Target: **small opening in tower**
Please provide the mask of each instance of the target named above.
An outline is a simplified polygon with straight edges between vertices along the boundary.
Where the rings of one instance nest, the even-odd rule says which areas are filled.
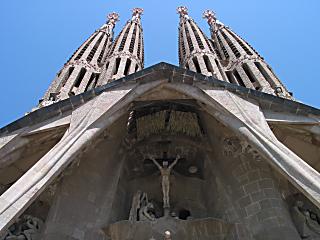
[[[95,88],[97,84],[98,80],[100,76],[99,72],[98,74],[97,72],[95,75],[95,78],[91,86],[89,87],[91,88]]]
[[[244,42],[249,45],[248,43],[247,43],[237,35],[228,29],[227,30],[228,32],[239,44],[248,55],[253,55],[253,54],[249,49],[244,43]]]
[[[223,30],[222,32],[221,30],[222,35],[226,41],[232,51],[237,58],[239,58],[241,55],[237,48],[236,47],[230,39]]]
[[[215,60],[216,66],[217,66],[221,75],[224,80],[225,78],[224,71],[221,66],[220,62],[216,59]]]
[[[101,35],[98,40],[95,44],[94,46],[91,50],[89,54],[86,59],[89,63],[93,58],[95,54],[96,53],[99,46],[103,38],[103,35]]]
[[[187,37],[188,46],[191,53],[194,49],[193,43],[192,42],[189,30],[187,26],[185,26],[184,30],[185,28],[186,39]]]
[[[190,64],[186,63],[185,68],[189,70],[190,68],[189,69],[189,65]]]
[[[179,41],[180,45],[179,58],[179,63],[182,63],[183,60],[182,60],[185,56],[186,55],[186,51],[184,41],[182,30],[179,27]]]
[[[241,78],[241,77],[237,70],[235,69],[233,72],[234,75],[237,81],[240,86],[246,87],[242,79]]]
[[[83,79],[85,75],[87,70],[85,68],[81,68],[81,69],[78,75],[74,84],[74,87],[78,88],[80,86],[81,82]]]
[[[200,49],[204,49],[204,45],[203,44],[196,28],[197,27],[195,27],[193,22],[190,22],[190,25],[192,29],[196,39],[198,45]]]
[[[95,39],[95,35],[93,35],[86,43],[82,49],[81,49],[79,53],[76,57],[75,60],[79,60],[85,52],[86,50],[94,39]]]
[[[93,83],[96,77],[96,73],[92,73],[89,80],[87,85],[85,89],[85,91],[86,91],[91,88],[93,87]]]
[[[187,220],[191,215],[190,211],[185,209],[183,209],[179,211],[179,219],[183,220]]]
[[[230,57],[228,52],[225,47],[222,41],[220,36],[218,35],[220,34],[222,34],[218,32],[218,34],[216,36],[220,47],[223,53],[223,55],[225,59],[229,59],[229,57]]]
[[[266,80],[271,86],[271,87],[275,88],[277,86],[273,83],[275,82],[273,81],[271,76],[269,75],[265,69],[261,64],[260,62],[254,62],[255,65]]]
[[[141,55],[141,44],[143,40],[142,38],[141,31],[139,31],[138,44],[137,55],[139,59]]]
[[[134,47],[136,37],[137,27],[138,29],[136,22],[134,25],[134,29],[132,34],[130,43],[129,48],[129,52],[133,53]]]
[[[117,58],[116,61],[116,63],[113,70],[113,75],[116,75],[118,72],[119,67],[121,60],[121,58]]]
[[[226,74],[229,82],[232,83],[237,84],[236,80],[235,80],[233,75],[232,72],[233,71],[226,71]]]
[[[127,38],[130,30],[130,28],[128,25],[127,28],[122,38],[119,48],[119,52],[123,51]]]
[[[104,41],[103,47],[99,55],[98,59],[98,63],[99,67],[100,65],[103,61],[102,61],[104,57],[104,53],[105,53],[108,41],[108,37],[106,37]]]
[[[256,83],[257,81],[257,80],[252,71],[246,63],[244,65],[243,63],[243,68],[250,81],[253,83]]]
[[[137,72],[139,68],[138,64],[136,64],[135,68],[135,72]]]
[[[203,57],[206,67],[209,73],[210,71],[212,74],[213,75],[214,75],[214,71],[209,58],[207,55],[204,55]]]
[[[192,59],[196,69],[196,72],[201,73],[201,70],[197,57],[195,57]]]
[[[211,51],[215,52],[220,60],[222,59],[221,52],[220,54],[219,48],[217,42],[212,40],[213,39],[209,39],[209,42],[213,45],[213,49],[215,49]]]
[[[66,83],[69,78],[74,70],[74,67],[70,67],[65,75],[63,79],[63,85],[61,86],[65,86]]]
[[[108,61],[105,65],[105,70],[107,71],[109,66],[109,62]]]
[[[125,69],[124,74],[126,77],[129,73],[129,72],[131,64],[131,60],[128,58],[126,61]]]

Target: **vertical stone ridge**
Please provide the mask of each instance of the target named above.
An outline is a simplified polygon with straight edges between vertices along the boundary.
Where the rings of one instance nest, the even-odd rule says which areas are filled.
[[[118,14],[113,12],[113,13],[108,14],[106,23],[98,29],[78,48],[59,72],[42,99],[39,104],[39,107],[47,106],[53,103],[67,98],[70,96],[79,94],[86,91],[91,88],[94,87],[101,71],[101,65],[112,42],[114,33],[113,32],[115,25],[119,18]]]
[[[218,20],[215,13],[210,10],[206,10],[203,14],[203,18],[206,18],[210,27],[211,35],[211,40],[220,58],[221,65],[223,66],[229,82],[234,83],[249,88],[275,95],[285,98],[292,99],[291,95],[270,67],[254,48],[237,34]]]
[[[213,76],[219,79],[227,81],[227,78],[225,74],[222,66],[214,49],[212,44],[207,37],[203,32],[198,26],[193,19],[189,17],[187,8],[183,6],[177,7],[177,11],[180,15],[179,32],[179,63],[181,67],[209,76]]]
[[[143,35],[143,31],[141,23],[141,16],[144,10],[140,8],[134,8],[133,10],[132,19],[128,21],[119,34],[113,44],[107,56],[102,69],[102,73],[98,81],[98,86],[102,85],[136,72],[144,68],[144,52]]]

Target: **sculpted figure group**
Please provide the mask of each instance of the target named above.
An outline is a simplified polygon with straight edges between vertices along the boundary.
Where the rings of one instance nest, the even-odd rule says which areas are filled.
[[[132,221],[141,221],[145,220],[154,221],[156,218],[155,211],[155,207],[153,203],[148,201],[147,194],[139,190],[134,196],[132,202],[132,206],[130,211],[129,220]],[[169,216],[170,212],[170,177],[172,170],[177,163],[180,159],[179,154],[175,159],[170,165],[168,161],[163,161],[161,165],[154,157],[149,155],[148,158],[156,165],[160,172],[161,176],[161,185],[163,197],[163,207],[165,216]]]
[[[132,206],[130,211],[129,220],[132,221],[144,221],[146,220],[153,221],[156,219],[155,215],[155,211],[153,203],[149,202],[148,199],[147,194],[142,192],[139,190],[134,196],[132,202]]]
[[[33,217],[29,215],[24,215],[15,223],[9,228],[5,236],[1,237],[0,236],[0,240],[37,240],[38,238],[43,225],[43,221],[35,217]]]
[[[292,215],[293,221],[296,226],[298,232],[302,238],[302,239],[315,240],[320,240],[320,216],[305,208],[304,203],[300,200],[296,201],[292,209]]]

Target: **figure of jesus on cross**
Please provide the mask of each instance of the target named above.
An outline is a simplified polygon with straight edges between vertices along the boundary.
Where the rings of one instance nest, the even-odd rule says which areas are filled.
[[[162,179],[161,186],[162,184],[163,200],[163,207],[166,213],[167,211],[165,210],[169,210],[170,206],[169,198],[170,184],[170,177],[171,171],[180,159],[180,158],[179,154],[170,166],[168,162],[169,161],[163,161],[162,166],[156,161],[154,157],[150,156],[149,157],[158,168],[160,171]]]

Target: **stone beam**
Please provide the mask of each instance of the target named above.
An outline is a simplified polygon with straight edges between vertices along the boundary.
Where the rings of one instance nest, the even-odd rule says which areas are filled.
[[[78,116],[74,120],[78,124],[73,124],[71,120],[70,128],[60,142],[45,155],[0,197],[0,234],[4,232],[7,227],[19,216],[72,161],[76,159],[77,155],[107,128],[122,115],[126,113],[129,105],[133,100],[164,82],[162,81],[153,81],[153,82],[141,85],[136,87],[132,90],[126,90],[121,93],[112,91],[103,93],[84,105],[81,110],[77,111]],[[82,111],[82,114],[78,113]]]
[[[280,112],[272,111],[271,109],[269,110],[263,110],[263,115],[264,113],[265,118],[268,122],[280,124],[297,124],[316,125],[320,125],[320,117],[301,115],[296,115],[289,113],[284,112]]]

